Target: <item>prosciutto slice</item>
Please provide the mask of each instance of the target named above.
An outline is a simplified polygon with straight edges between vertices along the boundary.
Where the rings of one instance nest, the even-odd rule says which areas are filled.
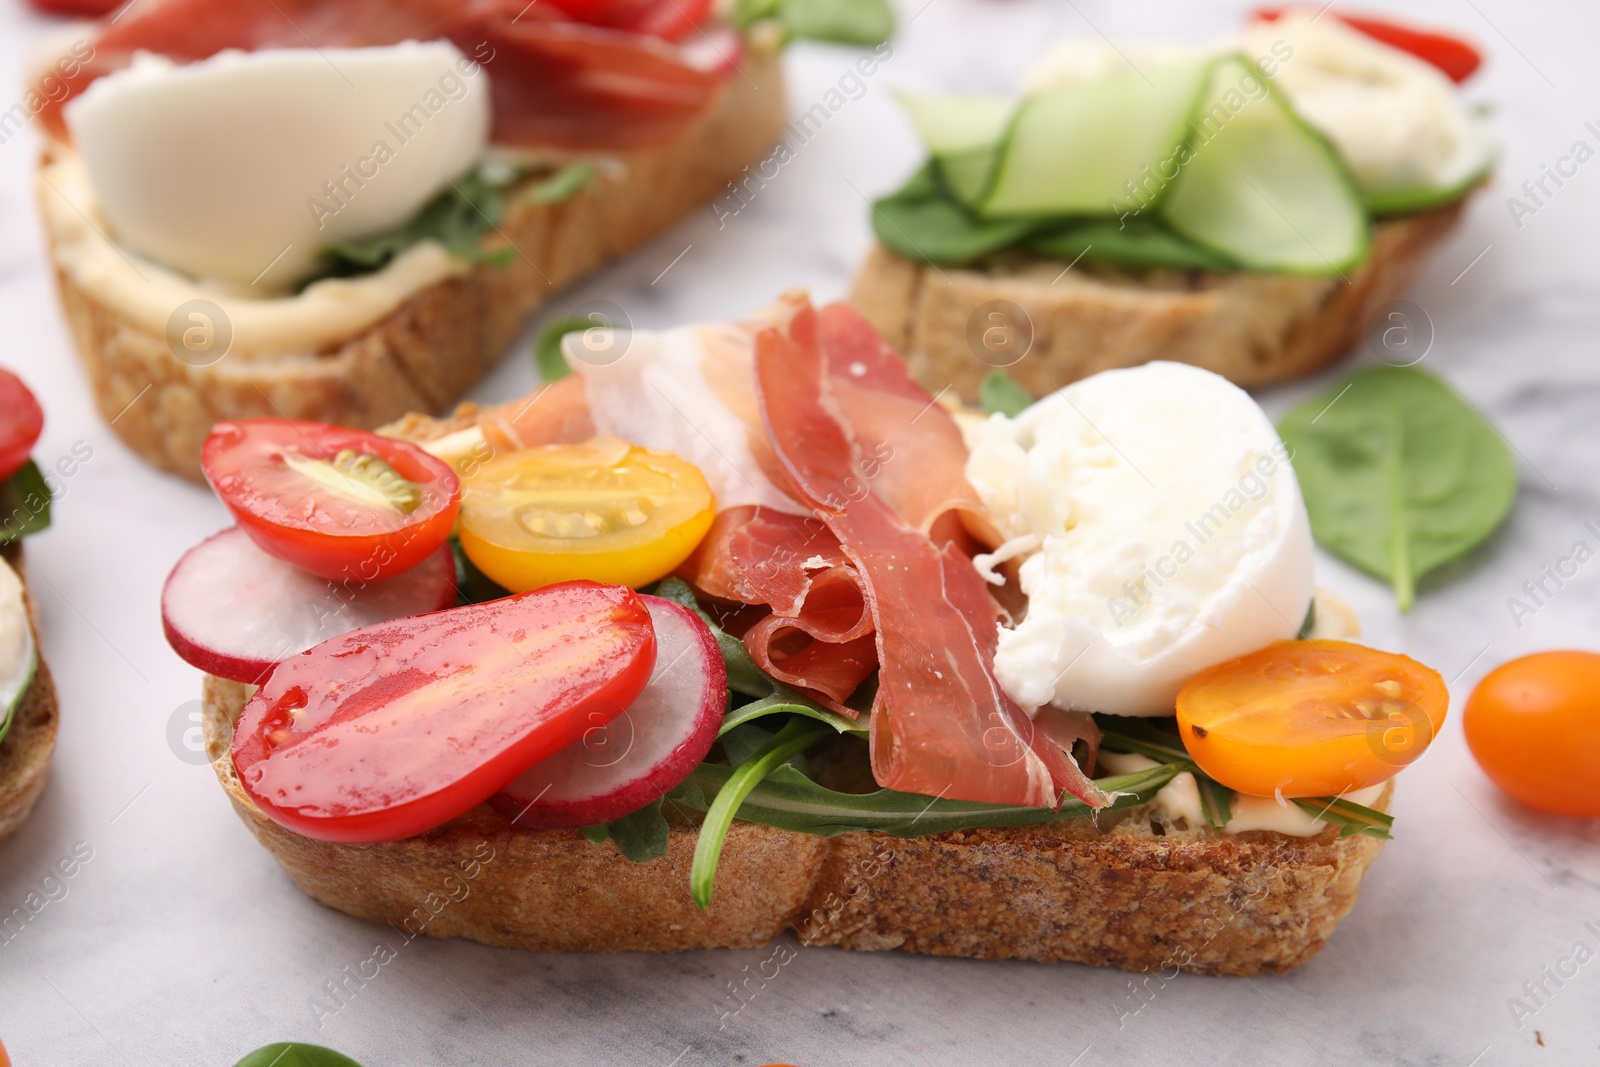
[[[762,330],[755,342],[756,377],[770,439],[794,486],[836,538],[859,577],[863,598],[872,617],[880,675],[871,721],[871,754],[875,779],[886,788],[954,799],[1035,806],[1058,806],[1064,790],[1097,807],[1111,802],[1081,771],[1069,752],[1082,723],[1051,715],[1040,729],[1007,697],[994,678],[992,657],[999,611],[969,559],[952,544],[939,545],[878,494],[876,481],[894,460],[884,461],[879,476],[872,475],[871,454],[832,388],[830,366],[870,365],[880,341],[846,321],[856,313],[837,304],[820,317],[803,296],[790,296],[788,322]],[[819,318],[836,320],[825,329]]]
[[[448,39],[490,73],[493,109],[492,141],[503,145],[567,151],[623,151],[655,147],[671,142],[703,113],[725,81],[736,58],[723,49],[712,69],[692,61],[689,53],[653,34],[583,22],[553,5],[522,0],[144,0],[101,29],[93,41],[94,57],[50,93],[40,119],[57,138],[68,139],[60,108],[95,79],[127,65],[138,50],[162,54],[180,62],[201,60],[227,49],[366,47],[416,40]],[[633,23],[645,28],[659,23],[640,17]]]

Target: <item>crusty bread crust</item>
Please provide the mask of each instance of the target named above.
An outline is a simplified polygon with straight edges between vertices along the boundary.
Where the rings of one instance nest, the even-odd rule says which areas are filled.
[[[4,741],[0,743],[0,843],[14,834],[32,812],[46,785],[58,730],[59,712],[57,693],[49,671],[41,657],[36,675]],[[7,562],[22,576],[22,547],[14,543],[0,551]],[[29,609],[32,615],[33,604],[30,598]]]
[[[206,745],[216,774],[243,822],[307,894],[326,905],[362,919],[389,924],[405,936],[464,937],[492,945],[536,950],[661,951],[763,945],[789,926],[807,943],[967,957],[1081,962],[1147,972],[1173,971],[1242,975],[1289,970],[1315,955],[1354,903],[1360,882],[1382,843],[1366,837],[1338,838],[1331,827],[1308,839],[1258,831],[1232,836],[1174,825],[1152,807],[1044,826],[950,832],[910,840],[857,832],[828,839],[735,821],[720,861],[712,906],[702,913],[691,901],[687,882],[697,829],[692,817],[675,812],[667,855],[646,865],[627,862],[612,843],[592,845],[577,831],[525,830],[484,806],[430,833],[399,842],[357,846],[314,841],[274,824],[244,794],[231,759],[232,728],[252,689],[208,675],[204,689]]]
[[[440,411],[454,401],[502,356],[531,314],[557,291],[654,236],[715,195],[778,138],[786,114],[781,69],[775,49],[754,43],[745,56],[741,74],[729,78],[720,98],[699,126],[668,149],[630,156],[618,175],[603,175],[587,189],[559,204],[535,204],[513,195],[511,212],[500,228],[520,250],[507,267],[481,266],[421,290],[365,332],[326,351],[191,366],[173,356],[164,338],[140,328],[105,304],[58,266],[56,273],[60,296],[101,414],[130,447],[156,466],[199,480],[199,450],[215,420],[282,415],[370,429],[412,411]]]
[[[974,325],[981,307],[994,300],[1018,305],[1031,321],[1032,343],[1024,356],[1004,369],[1035,398],[1101,370],[1167,359],[1207,368],[1249,388],[1308,375],[1340,357],[1360,339],[1376,309],[1407,291],[1428,256],[1459,224],[1465,199],[1435,210],[1377,224],[1370,257],[1345,277],[1321,278],[1281,274],[1154,271],[1132,273],[1047,260],[1002,253],[970,268],[938,268],[906,260],[876,244],[853,282],[851,302],[907,360],[914,377],[933,393],[948,388],[967,403],[977,402],[980,381],[1003,360],[984,360],[977,351],[987,321]]]

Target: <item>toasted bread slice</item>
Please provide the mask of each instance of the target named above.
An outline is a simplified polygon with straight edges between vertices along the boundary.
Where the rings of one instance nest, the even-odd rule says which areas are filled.
[[[849,300],[907,360],[915,378],[933,393],[948,388],[967,403],[976,403],[981,380],[999,364],[1035,398],[1101,370],[1167,359],[1207,368],[1249,388],[1310,374],[1338,358],[1358,341],[1375,311],[1407,290],[1428,256],[1459,224],[1465,200],[1434,210],[1377,224],[1370,257],[1345,277],[1305,277],[1284,274],[1154,270],[1131,273],[1033,257],[1000,253],[970,268],[941,268],[905,260],[880,244],[874,247],[855,279]],[[1029,321],[1011,325],[1020,332],[998,355],[984,350],[984,330],[996,322],[980,311],[993,300],[1020,306]],[[1031,330],[1031,344],[1014,364],[1008,362],[1022,343],[1021,330]]]
[[[1382,844],[1368,837],[1338,838],[1332,827],[1306,839],[1258,830],[1233,836],[1173,823],[1153,807],[1040,826],[949,832],[909,840],[859,832],[824,838],[735,821],[721,856],[712,905],[703,912],[691,901],[688,878],[698,828],[690,814],[672,811],[668,853],[650,863],[631,863],[610,843],[592,845],[578,830],[532,830],[517,826],[485,805],[429,833],[389,844],[345,845],[312,840],[271,821],[244,793],[231,758],[232,734],[252,687],[208,676],[204,688],[204,733],[214,771],[242,821],[310,897],[348,915],[390,925],[404,936],[463,937],[496,946],[543,951],[664,951],[761,945],[792,927],[805,943],[955,956],[1081,962],[1145,972],[1179,968],[1202,973],[1246,975],[1295,968],[1316,953],[1354,903],[1361,880]]]
[[[174,356],[164,333],[112,306],[95,285],[85,284],[63,264],[60,226],[82,225],[81,212],[43,210],[60,295],[101,413],[130,447],[159,467],[199,480],[199,448],[217,419],[283,416],[368,428],[413,411],[440,411],[461,395],[501,357],[532,312],[559,290],[663,231],[694,208],[710,200],[777,139],[786,115],[782,74],[775,48],[752,42],[740,73],[729,78],[721,96],[698,126],[669,148],[630,156],[575,196],[558,203],[535,203],[511,191],[509,215],[498,229],[520,252],[507,266],[476,266],[420,288],[369,327],[318,351],[233,352],[210,366],[194,366]],[[39,196],[58,197],[42,168]]]
[[[4,740],[0,742],[0,842],[13,835],[31,813],[45,787],[55,746],[59,720],[58,700],[52,678],[41,656],[37,672]],[[13,542],[0,551],[0,555],[22,576],[22,547]],[[30,615],[33,606],[29,599]]]

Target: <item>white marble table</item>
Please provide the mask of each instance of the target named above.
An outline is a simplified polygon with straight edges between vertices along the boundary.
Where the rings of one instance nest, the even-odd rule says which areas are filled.
[[[254,1046],[287,1038],[332,1044],[373,1067],[395,1064],[906,1064],[1571,1064],[1600,1062],[1600,962],[1590,962],[1519,1029],[1506,1003],[1582,941],[1600,950],[1600,824],[1544,817],[1504,800],[1473,764],[1454,718],[1425,762],[1405,776],[1397,804],[1398,839],[1375,866],[1356,909],[1321,955],[1296,973],[1250,981],[1180,976],[1139,1009],[1125,974],[1106,970],[802,950],[724,1030],[717,1027],[729,985],[771,950],[651,956],[539,956],[452,942],[414,942],[319,1030],[309,1001],[393,933],[320,908],[301,894],[234,818],[207,767],[182,761],[168,744],[169,724],[198,693],[198,674],[169,652],[159,630],[157,591],[180,552],[225,522],[207,491],[142,467],[93,414],[55,302],[31,202],[32,130],[0,147],[0,362],[23,371],[48,407],[40,458],[51,461],[82,440],[94,450],[57,505],[57,527],[31,544],[47,652],[61,684],[63,723],[53,780],[33,820],[0,853],[0,911],[10,911],[81,841],[93,857],[16,939],[0,945],[0,1033],[19,1065],[104,1064],[225,1067]],[[1558,646],[1600,647],[1600,567],[1590,567],[1518,628],[1505,601],[1600,519],[1600,252],[1600,163],[1592,163],[1517,227],[1504,197],[1580,139],[1600,113],[1600,9],[1592,5],[1443,0],[1404,5],[1414,18],[1456,27],[1488,46],[1493,58],[1470,92],[1495,107],[1506,150],[1498,187],[1481,196],[1413,294],[1438,330],[1428,361],[1492,416],[1521,454],[1522,496],[1505,530],[1425,591],[1414,614],[1399,617],[1385,588],[1325,557],[1321,577],[1361,609],[1371,640],[1437,664],[1460,700],[1492,665],[1523,652]],[[1115,4],[1090,0],[907,0],[894,56],[736,217],[702,212],[570,296],[617,300],[643,326],[742,314],[794,284],[837,297],[868,240],[865,199],[897,183],[918,152],[889,94],[891,85],[1003,91],[1053,37],[1102,31],[1119,42],[1159,33],[1201,40],[1238,17],[1232,2]],[[856,57],[848,50],[795,48],[788,75],[796,112],[820,99]],[[14,99],[20,56],[45,26],[6,0],[0,14],[0,106]],[[522,345],[475,394],[507,397],[533,380]],[[1328,383],[1322,379],[1265,395],[1274,414]]]

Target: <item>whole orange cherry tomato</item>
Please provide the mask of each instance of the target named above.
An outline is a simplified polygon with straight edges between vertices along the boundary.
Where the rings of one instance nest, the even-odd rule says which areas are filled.
[[[1600,817],[1600,654],[1582,651],[1552,651],[1522,657],[1497,667],[1477,685],[1464,707],[1463,722],[1467,742],[1480,767],[1501,789],[1530,806],[1561,815]]]
[[[1244,794],[1260,796],[1313,797],[1338,795],[1384,782],[1421,755],[1441,727],[1448,708],[1448,690],[1438,673],[1410,658],[1341,641],[1283,641],[1200,672],[1179,692],[1176,711],[1184,746],[1200,768],[1217,781]]]

